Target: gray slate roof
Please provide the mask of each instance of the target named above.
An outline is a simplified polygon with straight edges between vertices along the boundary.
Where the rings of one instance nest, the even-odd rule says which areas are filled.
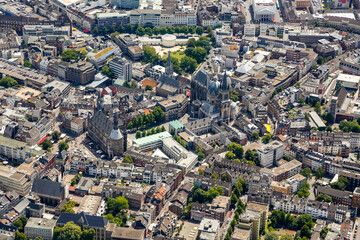
[[[59,182],[55,182],[43,179],[37,179],[39,178],[35,179],[34,180],[32,187],[32,192],[35,193],[42,195],[53,196],[51,197],[56,197],[60,198],[64,190]]]

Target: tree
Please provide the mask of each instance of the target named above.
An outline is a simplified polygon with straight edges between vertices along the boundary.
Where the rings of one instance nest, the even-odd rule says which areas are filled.
[[[203,27],[199,26],[197,26],[195,30],[196,34],[201,35],[202,35],[204,31]]]
[[[112,25],[110,28],[109,32],[112,33],[114,33],[116,31],[115,26]]]
[[[308,226],[306,225],[305,225],[301,228],[300,232],[300,236],[303,237],[305,237],[309,239],[311,238],[312,233]]]
[[[265,238],[263,239],[268,240],[278,240],[279,238],[278,234],[274,232],[269,232],[265,234]]]
[[[242,146],[240,144],[236,143],[232,142],[234,143],[232,143],[228,146],[228,150],[235,154],[235,157],[240,159],[243,158],[244,150]]]
[[[61,141],[58,146],[59,150],[59,154],[60,153],[64,150],[67,150],[69,147],[68,143],[64,142],[66,141]]]
[[[45,139],[41,144],[43,150],[48,150],[49,151],[51,149],[52,145],[53,145],[49,139]]]
[[[328,195],[324,194],[319,194],[316,198],[316,200],[322,202],[322,201],[324,202],[328,202],[333,203],[332,197]]]
[[[251,139],[254,141],[257,141],[259,139],[259,135],[258,132],[253,132],[252,137],[251,135]]]
[[[0,81],[0,86],[7,88],[17,86],[18,84],[18,82],[16,80],[9,76],[7,76],[3,78]]]
[[[22,230],[24,226],[23,227],[23,222],[19,219],[17,220],[13,223],[13,226],[17,228],[18,229]]]
[[[321,65],[325,62],[324,61],[323,57],[319,56],[317,60],[317,64],[320,65]]]
[[[61,59],[64,61],[69,62],[72,60],[75,60],[77,62],[80,58],[79,52],[74,50],[75,49],[68,49],[64,51],[63,51],[61,55]]]
[[[212,36],[213,38],[214,34],[211,26],[208,26],[207,30],[208,34],[207,36],[211,38]]]
[[[330,132],[334,131],[333,130],[331,126],[327,126],[325,130],[325,131]]]
[[[239,99],[239,93],[235,91],[230,91],[230,99],[235,102],[237,102]]]
[[[324,171],[320,166],[319,169],[318,167],[314,173],[315,178],[316,176],[316,179],[321,179],[324,175]]]
[[[180,67],[184,70],[184,71],[188,73],[192,73],[196,70],[197,66],[197,64],[196,60],[190,57],[186,56],[181,59]]]
[[[15,236],[14,240],[27,240],[27,238],[24,233],[22,233],[18,231],[15,232]]]
[[[133,31],[133,26],[131,24],[127,24],[129,25],[126,25],[125,30],[127,33],[132,33]]]
[[[119,28],[116,30],[120,33],[123,33],[125,29],[121,24],[117,27]]]
[[[280,240],[293,240],[294,239],[292,235],[290,234],[283,234],[280,238]]]
[[[211,176],[212,179],[219,179],[219,176],[215,171]]]
[[[144,53],[144,57],[145,55],[144,61],[148,63],[153,63],[153,64],[157,63],[160,58],[158,54],[156,54],[155,48],[149,46],[145,46],[143,47]]]
[[[91,228],[87,230],[85,229],[84,229],[81,235],[81,240],[95,240],[96,233],[94,229]]]
[[[186,55],[186,51],[190,48],[194,49],[196,46],[196,40],[193,38],[189,38],[187,42],[187,50],[186,48],[185,53]]]
[[[151,87],[153,86],[147,85],[146,84],[145,90],[148,91],[152,91],[153,88]]]
[[[115,78],[114,77],[114,74],[112,68],[107,65],[104,65],[101,69],[101,73],[106,76],[110,78],[111,79]]]
[[[226,151],[225,158],[229,160],[233,160],[235,156],[233,152],[228,151],[227,153]]]
[[[72,178],[71,181],[71,186],[75,186],[77,183],[76,179],[74,178]]]
[[[239,200],[237,196],[234,194],[232,194],[231,197],[231,205],[234,206],[235,206],[235,205],[238,201]]]
[[[61,135],[59,131],[54,131],[52,134],[52,138],[54,141],[58,141],[60,137],[60,135]]]
[[[269,143],[272,138],[272,134],[266,134],[266,135],[262,137],[262,143],[266,144]]]
[[[145,34],[145,29],[141,27],[140,27],[136,30],[136,34],[140,36],[144,36]]]
[[[228,176],[224,173],[221,177],[221,180],[224,182],[229,182]]]
[[[39,236],[34,239],[36,240],[43,240],[43,238]]]
[[[93,34],[98,35],[99,33],[99,31],[97,27],[94,27],[93,32]]]
[[[115,199],[111,198],[108,198],[106,211],[114,216],[121,212],[123,210],[125,210],[129,208],[128,200],[124,197],[120,196]]]
[[[196,60],[198,64],[202,62],[203,62],[207,55],[207,51],[202,47],[196,47],[193,52],[192,56],[190,57],[192,57]]]
[[[141,138],[141,131],[139,130],[136,131],[136,137],[135,135],[136,139]]]
[[[342,176],[341,175],[338,179],[338,181],[330,184],[331,187],[335,189],[344,190],[346,189],[349,183],[348,179]]]
[[[108,33],[108,28],[107,30],[106,26],[103,26],[102,28],[102,32],[104,35]]]
[[[302,183],[298,192],[297,193],[298,197],[301,198],[305,198],[309,196],[310,194],[309,189],[310,191],[310,185],[306,182],[308,181],[306,181]]]
[[[302,175],[308,179],[311,178],[311,169],[309,168],[305,168],[301,170],[300,173]]]
[[[317,102],[316,103],[314,109],[315,112],[319,115],[321,115],[321,105],[319,101]]]
[[[197,146],[195,152],[198,156],[198,160],[201,161],[205,158],[205,156],[203,148],[201,146]]]
[[[61,208],[61,212],[68,213],[75,213],[75,211],[73,209],[74,206],[75,208],[76,202],[71,200],[69,201]]]
[[[26,67],[31,68],[32,66],[30,62],[26,60],[26,62],[25,60],[23,65]]]
[[[186,218],[190,218],[191,209],[192,203],[189,203],[183,210],[182,215]]]
[[[28,219],[24,216],[22,216],[18,219],[21,221],[24,227],[27,223],[28,221]]]
[[[195,27],[193,26],[189,26],[188,29],[189,33],[194,34],[195,32]]]
[[[257,152],[254,150],[252,150],[248,149],[245,153],[245,158],[248,162],[252,162],[256,164],[255,165],[259,166],[260,165],[260,161],[259,161]]]
[[[314,224],[314,223],[311,216],[307,214],[304,214],[297,217],[296,218],[291,227],[291,228],[295,230],[299,230],[305,225],[306,225],[310,228],[312,228]]]
[[[126,155],[123,160],[123,163],[133,163],[133,160],[130,155]]]
[[[57,226],[54,230],[53,239],[56,240],[70,240],[68,239],[75,240],[81,240],[82,231],[81,230],[80,226],[79,226],[73,223],[75,222],[69,221],[71,222],[67,222],[62,228],[58,227]]]

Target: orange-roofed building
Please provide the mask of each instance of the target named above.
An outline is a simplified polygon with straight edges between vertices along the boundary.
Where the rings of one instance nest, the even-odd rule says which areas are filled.
[[[150,114],[150,110],[149,109],[145,109],[144,111],[145,115],[146,115]]]
[[[153,194],[152,200],[151,201],[154,206],[155,204],[156,210],[156,212],[159,213],[160,209],[162,209],[163,208],[167,193],[168,193],[168,190],[163,186],[161,186],[159,190]]]
[[[286,232],[284,233],[292,235],[294,238],[296,234],[296,232],[291,230],[290,230],[286,230]]]
[[[284,136],[283,135],[279,135],[278,138],[283,142],[286,140]]]
[[[152,87],[153,88],[157,87],[156,86],[156,82],[152,80],[148,79],[145,79],[140,82],[140,83],[144,89],[147,85],[148,85]]]

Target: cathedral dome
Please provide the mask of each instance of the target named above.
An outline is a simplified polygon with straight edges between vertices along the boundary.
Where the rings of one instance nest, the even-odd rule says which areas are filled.
[[[110,138],[113,140],[120,140],[123,136],[120,130],[118,129],[112,129],[111,133],[110,134]]]

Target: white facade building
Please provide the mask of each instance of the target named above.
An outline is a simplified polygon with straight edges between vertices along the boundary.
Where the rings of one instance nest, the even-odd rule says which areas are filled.
[[[284,145],[279,141],[273,141],[269,143],[258,149],[257,150],[258,155],[260,163],[261,166],[264,167],[268,168],[273,166],[275,162],[283,157],[284,153]]]
[[[276,6],[273,0],[253,0],[254,19],[255,23],[256,21],[261,22],[272,22],[275,17],[276,10],[277,12]]]

